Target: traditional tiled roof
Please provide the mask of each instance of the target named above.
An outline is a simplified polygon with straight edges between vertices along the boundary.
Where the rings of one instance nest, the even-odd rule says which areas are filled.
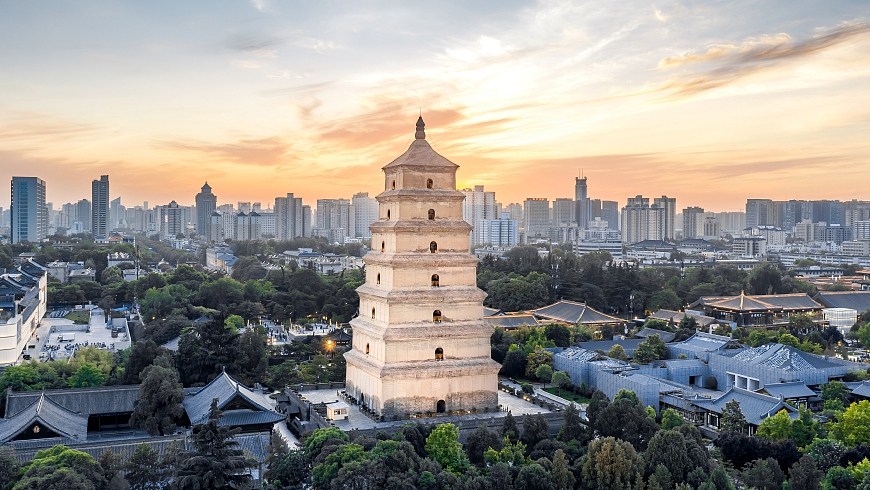
[[[222,410],[232,401],[240,397],[257,410],[264,411],[272,411],[272,401],[266,396],[251,390],[229,376],[225,371],[205,386],[195,392],[187,392],[182,404],[192,424],[198,424],[207,420],[213,399],[218,398],[218,408]]]
[[[778,398],[788,399],[813,397],[817,394],[810,389],[809,389],[804,382],[800,381],[788,382],[766,384],[763,388],[764,391],[771,396]]]
[[[747,363],[765,366],[786,371],[807,371],[819,368],[825,368],[836,367],[837,365],[821,357],[810,354],[790,346],[774,343],[770,343],[753,348],[746,349],[735,354],[732,359]]]
[[[720,310],[739,312],[776,312],[786,310],[801,310],[822,309],[821,305],[804,293],[768,295],[746,295],[742,292],[739,296],[727,297],[700,297],[692,306],[700,305]]]
[[[60,406],[41,393],[32,403],[13,416],[0,420],[0,443],[6,443],[36,422],[63,437],[78,440],[85,441],[87,436],[88,416],[81,414],[75,413]]]
[[[661,330],[650,328],[644,328],[635,335],[637,337],[646,339],[652,335],[658,335],[660,339],[664,342],[668,343],[673,341],[676,335],[673,333]]]
[[[400,166],[415,166],[438,167],[458,168],[458,166],[436,152],[428,143],[425,139],[424,124],[421,116],[417,122],[417,131],[414,142],[410,146],[405,152],[393,161],[384,167],[384,169]]]
[[[858,396],[864,398],[870,398],[870,382],[866,381],[862,381],[853,388],[851,392],[853,395]]]
[[[491,326],[496,326],[506,328],[516,328],[522,326],[533,326],[538,325],[538,323],[534,316],[530,314],[520,314],[518,315],[509,315],[487,316],[483,318],[484,323]]]
[[[224,411],[220,421],[220,425],[233,426],[269,424],[273,424],[285,419],[285,415],[270,410],[266,411],[243,410],[232,410]]]
[[[562,300],[556,303],[534,310],[531,313],[540,318],[547,320],[552,320],[572,324],[603,324],[624,323],[624,320],[604,314],[593,309],[585,304]]]
[[[486,316],[494,316],[501,313],[501,311],[499,310],[487,307],[483,307],[483,315]]]
[[[731,388],[728,392],[714,400],[701,398],[693,399],[692,403],[697,406],[713,412],[721,414],[726,404],[732,400],[737,400],[747,422],[752,425],[758,426],[767,418],[774,415],[782,409],[787,410],[792,416],[796,416],[798,410],[777,398],[737,388]]]
[[[715,318],[701,315],[689,314],[673,310],[661,309],[649,316],[650,319],[657,319],[676,324],[680,323],[683,318],[687,316],[694,318],[699,326],[706,327],[717,321]]]
[[[42,392],[32,391],[9,392],[7,396],[6,417],[8,418],[22,411],[43,395],[65,409],[85,415],[84,416],[132,413],[140,394],[140,385],[117,385],[101,387],[46,390]]]
[[[827,307],[832,308],[846,308],[855,310],[860,314],[870,309],[870,291],[844,291],[840,292],[828,291],[819,291],[817,297],[819,301]]]
[[[626,353],[630,356],[640,343],[644,342],[646,339],[637,338],[639,339],[624,339],[604,340],[584,342],[579,343],[578,345],[583,348],[592,351],[599,350],[606,353],[616,345],[622,346]]]

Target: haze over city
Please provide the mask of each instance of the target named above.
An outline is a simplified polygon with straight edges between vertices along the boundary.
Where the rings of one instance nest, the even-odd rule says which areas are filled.
[[[383,187],[380,168],[402,151],[413,138],[413,124],[422,109],[432,147],[460,165],[459,188],[483,184],[505,203],[532,197],[572,197],[573,179],[581,170],[589,178],[590,196],[620,201],[638,194],[676,196],[681,206],[697,205],[720,210],[739,210],[750,196],[778,199],[846,199],[866,197],[870,125],[870,26],[870,5],[854,2],[734,2],[712,5],[702,2],[463,2],[330,4],[259,0],[199,3],[5,3],[0,9],[0,39],[7,48],[0,52],[0,166],[6,174],[38,175],[46,180],[49,202],[73,202],[89,195],[91,179],[111,173],[114,193],[130,206],[143,201],[189,203],[206,179],[223,201],[264,201],[292,192],[308,201],[365,191],[376,195]],[[9,188],[1,187],[0,202],[9,203]]]

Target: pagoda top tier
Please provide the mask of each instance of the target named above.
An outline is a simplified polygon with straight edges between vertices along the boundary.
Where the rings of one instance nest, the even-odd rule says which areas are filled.
[[[405,166],[412,167],[441,167],[455,169],[459,167],[436,152],[425,139],[425,124],[421,116],[416,124],[415,140],[404,153],[383,168],[385,171],[392,168]]]

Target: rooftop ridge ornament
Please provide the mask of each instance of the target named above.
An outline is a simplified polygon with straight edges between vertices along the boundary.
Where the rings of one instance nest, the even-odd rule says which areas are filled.
[[[416,128],[415,139],[421,139],[425,140],[425,124],[422,118],[422,116],[420,116],[416,124]]]

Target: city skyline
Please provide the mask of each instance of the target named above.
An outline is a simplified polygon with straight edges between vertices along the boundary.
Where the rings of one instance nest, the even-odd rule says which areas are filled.
[[[348,198],[357,192],[377,193],[379,168],[409,142],[408,131],[422,108],[431,144],[459,164],[458,189],[484,185],[504,203],[523,202],[527,197],[571,198],[579,171],[589,178],[589,197],[623,202],[635,194],[676,196],[678,208],[696,206],[722,211],[743,209],[746,199],[865,199],[870,97],[869,6],[845,2],[731,3],[716,6],[673,3],[597,5],[504,2],[376,7],[366,4],[311,6],[261,1],[156,7],[131,5],[57,4],[4,4],[0,18],[0,39],[19,48],[0,53],[0,61],[8,68],[0,95],[0,166],[11,174],[36,176],[47,181],[47,201],[58,205],[88,197],[88,182],[102,174],[112,175],[112,194],[131,206],[141,202],[190,204],[206,180],[226,202],[272,200],[291,191],[311,203],[323,198]],[[9,187],[0,187],[0,203],[10,202]]]

